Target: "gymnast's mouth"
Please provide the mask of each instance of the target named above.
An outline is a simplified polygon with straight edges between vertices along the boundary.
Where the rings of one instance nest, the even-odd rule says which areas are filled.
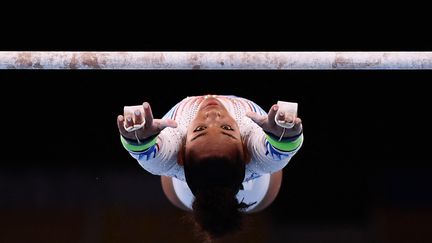
[[[215,106],[221,106],[221,103],[215,98],[210,98],[206,100],[202,103],[201,107],[203,108]]]
[[[221,105],[217,102],[213,101],[210,102],[205,105],[205,107],[212,106],[217,106]]]

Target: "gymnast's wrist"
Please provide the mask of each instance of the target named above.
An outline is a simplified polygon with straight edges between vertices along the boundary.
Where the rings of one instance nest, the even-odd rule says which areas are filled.
[[[157,138],[159,134],[159,133],[156,134],[142,140],[136,140],[128,138],[125,138],[122,134],[120,137],[122,144],[126,149],[131,151],[138,152],[144,151],[153,146],[157,143]]]
[[[266,131],[264,131],[267,136],[274,140],[279,140],[281,142],[291,142],[297,140],[303,133],[303,129],[301,129],[299,133],[295,135],[285,136],[284,135],[281,139],[281,135],[276,135],[270,132]]]
[[[266,134],[266,138],[269,143],[274,147],[280,150],[288,152],[293,151],[299,148],[303,141],[303,137],[301,132],[300,134],[292,137],[284,138],[281,139],[274,136],[275,135]]]

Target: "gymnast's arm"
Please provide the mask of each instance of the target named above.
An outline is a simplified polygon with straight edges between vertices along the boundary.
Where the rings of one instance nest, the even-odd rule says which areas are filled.
[[[246,123],[251,126],[250,133],[246,139],[247,146],[251,155],[251,162],[248,167],[251,171],[251,175],[255,174],[272,173],[276,172],[284,168],[301,147],[303,142],[303,132],[302,123],[300,118],[295,118],[294,127],[284,129],[276,124],[275,117],[278,109],[278,105],[273,105],[267,115],[259,114],[253,112],[249,112],[246,114],[249,118]],[[290,118],[287,114],[283,114],[276,119],[290,122]]]
[[[153,174],[158,175],[166,175],[167,172],[174,167],[177,159],[174,149],[169,149],[179,147],[179,144],[172,140],[167,138],[167,134],[163,132],[164,128],[172,129],[177,127],[177,122],[171,119],[154,119],[149,103],[145,102],[143,104],[143,115],[141,110],[137,109],[131,114],[118,115],[117,123],[120,134],[121,143],[125,149],[129,152],[132,157],[136,159],[143,168]],[[135,131],[127,131],[136,124],[141,124],[144,120],[145,122],[143,127]]]

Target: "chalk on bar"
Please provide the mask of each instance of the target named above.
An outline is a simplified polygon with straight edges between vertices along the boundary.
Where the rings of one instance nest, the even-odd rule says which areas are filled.
[[[130,116],[134,119],[134,123],[135,123],[134,114],[135,111],[138,110],[140,111],[142,115],[144,116],[144,109],[142,105],[139,105],[135,106],[124,106],[124,115],[125,117]],[[143,121],[141,124],[136,124],[134,126],[130,127],[126,127],[124,123],[124,126],[125,130],[129,132],[135,131],[142,128],[145,124],[145,120],[143,116]]]
[[[279,101],[278,100],[277,106],[278,104],[279,108],[275,117],[275,121],[277,125],[282,126],[280,127],[290,128],[294,127],[295,123],[295,119],[297,118],[297,113],[298,103]],[[281,121],[277,119],[279,116],[280,112],[284,112],[285,115],[291,116],[291,122],[289,122]]]

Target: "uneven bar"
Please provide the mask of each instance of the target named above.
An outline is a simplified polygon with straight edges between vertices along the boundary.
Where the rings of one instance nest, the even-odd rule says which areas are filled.
[[[0,69],[39,69],[54,70],[91,69],[114,70],[192,70],[196,69],[203,70],[421,70],[432,70],[432,52],[70,52],[30,51],[26,52],[16,51],[0,51]]]

